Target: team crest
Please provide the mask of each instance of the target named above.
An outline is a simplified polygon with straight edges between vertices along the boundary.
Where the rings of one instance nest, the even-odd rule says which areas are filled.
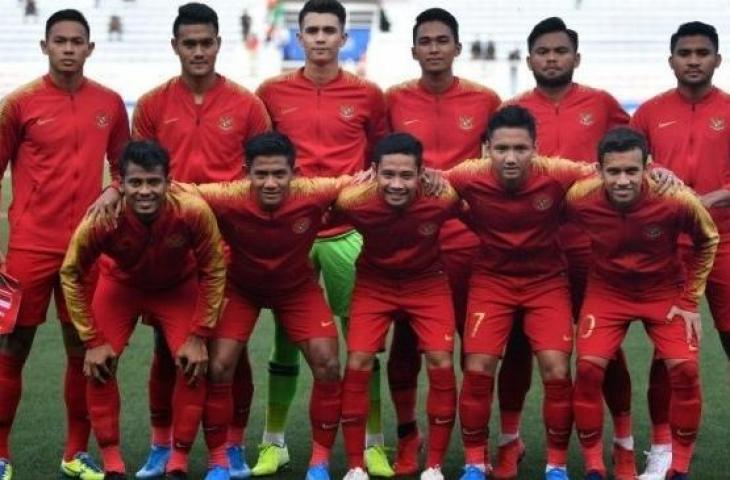
[[[532,204],[535,209],[539,211],[545,211],[549,209],[553,205],[553,201],[551,197],[545,194],[540,194],[533,198]]]
[[[593,125],[595,121],[592,113],[588,112],[581,112],[579,115],[579,122],[584,126],[589,126]]]
[[[297,234],[302,234],[306,232],[310,228],[311,224],[311,220],[307,217],[303,217],[296,220],[292,226],[292,231]]]
[[[102,111],[101,111],[96,114],[96,118],[95,119],[97,127],[103,129],[108,127],[110,122],[110,121],[106,113]]]
[[[430,236],[434,235],[437,231],[438,227],[435,223],[431,222],[421,224],[418,228],[418,231],[420,235],[425,236]]]
[[[339,109],[340,116],[344,119],[348,120],[352,119],[355,115],[355,107],[352,105],[341,105]]]
[[[232,117],[228,116],[223,116],[219,118],[219,128],[222,130],[227,131],[233,128],[234,122]]]
[[[725,128],[726,124],[725,119],[717,117],[712,117],[714,118],[710,118],[709,123],[710,128],[715,131],[723,131]]]
[[[661,227],[657,225],[649,225],[643,228],[643,233],[644,237],[649,240],[657,240],[663,235],[663,231]]]
[[[474,127],[474,118],[470,116],[466,116],[460,115],[459,118],[459,128],[463,130],[468,131],[472,130]]]
[[[178,234],[173,234],[166,237],[165,241],[165,245],[170,248],[179,248],[185,245],[185,239],[182,235]]]

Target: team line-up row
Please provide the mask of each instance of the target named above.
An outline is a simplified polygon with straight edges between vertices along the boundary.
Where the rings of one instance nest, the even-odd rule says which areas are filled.
[[[461,49],[456,19],[442,8],[428,9],[415,18],[412,52],[423,74],[382,94],[376,85],[340,70],[336,54],[344,44],[345,9],[335,0],[309,0],[300,11],[298,36],[306,55],[304,68],[263,82],[255,96],[214,71],[220,43],[217,14],[203,3],[182,5],[173,24],[173,45],[182,73],[139,99],[130,131],[120,97],[83,76],[83,66],[93,48],[86,19],[76,10],[62,10],[49,17],[41,47],[49,59],[49,74],[5,97],[0,112],[0,161],[13,167],[7,273],[19,280],[23,294],[14,328],[0,344],[0,480],[12,479],[8,437],[21,392],[20,373],[53,292],[66,339],[68,432],[61,472],[80,479],[125,478],[119,438],[119,396],[114,375],[117,361],[141,313],[159,335],[149,381],[153,450],[136,478],[187,478],[187,455],[201,419],[209,455],[208,480],[271,474],[289,461],[283,430],[298,371],[297,349],[303,353],[315,376],[310,401],[312,452],[307,479],[327,480],[330,451],[340,423],[344,432],[349,480],[418,473],[420,439],[414,411],[418,370],[423,352],[429,376],[427,454],[423,480],[441,480],[443,457],[458,410],[465,453],[464,480],[515,477],[523,445],[519,435],[520,413],[535,354],[545,384],[546,479],[567,479],[567,448],[574,417],[589,479],[606,478],[601,439],[603,390],[614,421],[614,477],[635,478],[628,372],[619,347],[629,319],[642,318],[658,351],[651,373],[652,452],[642,479],[687,478],[701,411],[697,362],[700,328],[697,302],[705,287],[720,338],[728,351],[730,326],[723,236],[728,226],[728,96],[711,83],[720,61],[716,29],[699,21],[681,25],[669,43],[677,87],[642,104],[627,129],[629,117],[609,94],[571,81],[579,62],[578,35],[556,17],[539,22],[528,36],[529,62],[537,87],[502,105],[492,90],[454,76],[451,65]],[[255,467],[249,470],[242,445],[253,389],[245,345],[261,308],[273,308],[277,319],[264,438]],[[388,375],[397,414],[399,442],[394,466],[383,452],[378,398],[369,398],[371,374],[392,318],[397,318]],[[494,467],[485,454],[487,425],[496,381],[500,383],[500,442]],[[464,379],[458,404],[451,351],[456,330],[462,335]],[[341,380],[333,312],[347,331],[348,360]],[[90,424],[102,450],[103,470],[86,453]],[[572,318],[576,318],[577,372],[574,386],[568,366],[574,338]],[[114,182],[99,196],[104,157],[109,158]],[[357,184],[350,177],[373,162],[373,178]],[[674,185],[675,175],[695,191]],[[221,237],[231,252],[224,263]],[[326,304],[315,271],[328,292]]]

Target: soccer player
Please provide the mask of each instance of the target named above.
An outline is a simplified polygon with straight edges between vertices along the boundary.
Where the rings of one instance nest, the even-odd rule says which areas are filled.
[[[275,129],[287,135],[297,148],[297,165],[302,176],[335,176],[354,173],[363,169],[368,163],[373,144],[387,132],[383,94],[376,85],[342,70],[338,62],[338,53],[348,39],[344,31],[346,16],[345,8],[336,0],[308,0],[299,13],[299,40],[305,52],[305,64],[301,69],[265,81],[256,91],[266,106]],[[286,337],[277,322],[274,347],[269,366],[269,391],[266,426],[257,464],[252,470],[254,475],[272,474],[289,460],[284,435],[286,416],[295,393],[298,370],[298,350]],[[334,225],[321,231],[311,253],[311,259],[322,276],[331,309],[346,327],[354,278],[354,264],[363,242],[359,234],[348,225]],[[373,375],[368,433],[367,465],[371,473],[378,476],[394,476],[384,451],[380,410],[380,374]]]
[[[602,429],[603,411],[601,387],[606,366],[619,347],[631,321],[640,318],[669,372],[671,395],[670,421],[673,456],[667,480],[686,480],[701,415],[701,394],[699,382],[698,354],[701,329],[698,307],[719,241],[719,235],[710,215],[694,192],[684,187],[671,194],[658,194],[652,191],[645,173],[648,154],[646,142],[640,133],[624,127],[613,130],[606,134],[599,146],[600,177],[581,181],[574,185],[567,195],[569,215],[589,232],[594,257],[576,336],[578,356],[574,398],[575,420],[585,462],[586,480],[607,479],[602,450]],[[681,263],[678,255],[680,234],[691,238],[691,252]]]
[[[61,10],[50,16],[46,22],[45,38],[39,43],[49,62],[48,73],[10,94],[0,103],[0,173],[11,165],[12,201],[9,212],[9,236],[7,258],[0,257],[8,274],[18,279],[22,285],[23,297],[14,331],[0,338],[0,480],[12,479],[12,467],[10,463],[9,437],[22,389],[22,369],[31,348],[37,327],[45,321],[48,306],[53,293],[62,329],[67,358],[64,392],[67,417],[67,436],[60,471],[66,476],[87,480],[102,480],[103,474],[86,452],[90,428],[85,397],[85,382],[83,374],[83,346],[69,320],[58,275],[68,243],[75,228],[101,190],[105,156],[109,160],[112,177],[119,180],[114,162],[129,138],[128,118],[120,95],[83,76],[84,63],[94,50],[87,20],[78,10]],[[106,189],[98,204],[102,209],[116,192],[112,189]],[[30,472],[23,477],[34,477]]]
[[[368,384],[376,353],[384,348],[386,334],[394,315],[404,315],[417,334],[419,347],[426,357],[429,388],[426,408],[429,421],[427,467],[421,475],[422,480],[443,480],[441,469],[455,418],[456,404],[456,382],[452,362],[454,318],[450,287],[440,259],[439,230],[444,221],[456,214],[459,202],[456,193],[450,187],[437,196],[425,196],[421,190],[419,180],[423,172],[422,145],[416,138],[406,133],[395,133],[381,140],[375,147],[373,157],[375,181],[343,189],[335,205],[335,211],[345,216],[362,233],[364,240],[363,250],[358,262],[349,329],[347,334],[348,352],[347,367],[343,383],[342,423],[349,468],[345,480],[366,480],[368,476],[364,469],[364,447],[366,419],[368,408]]]
[[[609,128],[629,123],[629,116],[609,93],[573,82],[573,75],[581,60],[578,50],[578,34],[557,17],[551,17],[538,22],[529,34],[527,63],[535,79],[535,88],[507,102],[527,108],[537,120],[537,147],[539,154],[587,162],[595,161],[598,142]],[[517,475],[517,465],[525,449],[519,434],[521,410],[531,381],[532,358],[528,351],[529,345],[521,332],[517,330],[508,347],[498,380],[501,431],[497,461],[492,475],[497,478],[511,478]],[[614,421],[614,450],[613,455],[617,473],[632,479],[636,474],[630,413],[631,401],[631,385],[623,354],[621,351],[607,369],[604,394]],[[585,287],[587,271],[591,261],[590,242],[585,233],[567,223],[561,228],[560,239],[568,261],[568,270],[574,318],[579,313]]]
[[[652,158],[658,163],[676,172],[677,176],[698,193],[703,204],[710,212],[720,232],[720,240],[714,266],[707,282],[707,299],[722,344],[730,359],[730,234],[730,211],[726,208],[730,203],[730,96],[712,84],[712,77],[721,62],[717,32],[713,26],[698,22],[690,22],[680,26],[671,38],[669,63],[677,80],[677,87],[652,98],[640,106],[632,120],[632,125],[646,136]],[[648,395],[652,422],[652,445],[645,472],[640,476],[642,480],[662,480],[670,466],[672,441],[669,420],[670,383],[665,364],[659,357],[652,365]],[[682,251],[689,251],[688,245],[683,245]]]
[[[211,347],[211,389],[229,387],[240,354],[245,354],[246,345],[262,308],[271,308],[288,336],[302,352],[312,371],[314,383],[310,399],[310,418],[314,445],[306,480],[329,480],[328,461],[339,423],[341,390],[337,330],[308,256],[321,225],[323,215],[336,198],[347,179],[294,177],[296,153],[294,147],[287,137],[276,131],[252,138],[246,146],[247,179],[224,183],[203,184],[193,188],[209,203],[217,218],[225,239],[231,250],[225,307]],[[212,401],[209,395],[206,412],[230,412],[230,404],[209,405]],[[252,384],[245,394],[245,410],[249,409],[253,390]],[[226,430],[210,426],[206,430],[206,437]],[[226,475],[214,476],[210,470],[208,480],[228,479]]]
[[[478,158],[482,152],[482,136],[489,118],[501,103],[500,98],[490,89],[458,77],[453,74],[453,62],[461,52],[458,22],[449,12],[440,8],[432,8],[421,12],[416,18],[413,33],[412,57],[420,64],[421,77],[390,88],[385,94],[390,130],[410,133],[419,139],[423,146],[424,166],[438,169],[448,169],[468,158]],[[398,421],[398,449],[394,469],[397,475],[415,474],[418,469],[417,456],[420,440],[415,419],[416,392],[421,359],[416,336],[408,322],[396,321],[388,366],[389,383]],[[471,265],[478,252],[479,240],[460,220],[453,219],[446,222],[440,233],[442,260],[452,291],[457,330],[461,331],[464,322]]]
[[[83,372],[88,376],[87,391],[90,419],[101,450],[107,479],[125,479],[125,468],[120,449],[119,419],[120,397],[115,374],[118,360],[134,329],[138,316],[143,313],[152,314],[162,331],[178,367],[175,377],[173,432],[174,448],[167,469],[167,479],[187,479],[187,457],[202,417],[206,383],[205,378],[208,358],[206,340],[212,333],[218,318],[225,285],[225,268],[221,238],[214,216],[205,202],[189,194],[169,192],[169,158],[166,151],[154,142],[138,141],[128,143],[120,158],[121,190],[124,195],[123,211],[113,227],[94,217],[86,218],[78,227],[72,239],[60,273],[62,287],[67,299],[70,317],[86,347]],[[84,283],[101,254],[99,282],[93,297],[84,290]]]
[[[236,180],[243,177],[243,148],[247,140],[271,128],[268,113],[260,100],[246,89],[216,72],[215,65],[221,42],[218,32],[218,17],[215,11],[206,5],[198,3],[189,3],[180,7],[173,25],[172,48],[180,60],[181,73],[142,96],[137,105],[133,118],[133,138],[155,140],[171,153],[171,178],[184,182],[211,182]],[[150,374],[150,402],[152,428],[151,451],[144,465],[136,474],[136,478],[154,478],[162,474],[170,454],[171,400],[174,382],[174,361],[161,335],[156,329],[156,350]],[[229,435],[225,440],[232,479],[248,478],[250,471],[245,460],[245,451],[241,445],[245,412],[241,407],[241,394],[251,380],[244,375],[249,369],[244,366],[236,377],[233,390],[236,414],[229,429]],[[211,389],[207,395],[231,395],[230,390]],[[218,449],[219,445],[207,445],[212,450]],[[241,357],[242,362],[248,361],[246,357]]]
[[[569,360],[572,349],[572,325],[570,295],[565,273],[566,265],[558,240],[561,211],[565,193],[575,181],[593,171],[593,166],[566,160],[538,157],[535,152],[536,125],[527,109],[517,106],[501,108],[490,120],[487,130],[488,158],[466,161],[446,172],[447,177],[459,194],[469,205],[469,225],[481,239],[480,255],[474,263],[470,283],[467,316],[464,332],[464,377],[459,408],[466,459],[463,480],[484,480],[486,467],[485,451],[495,372],[517,314],[522,314],[524,329],[537,358],[544,385],[543,417],[547,438],[547,464],[545,478],[549,480],[567,479],[567,448],[572,428],[571,385]]]

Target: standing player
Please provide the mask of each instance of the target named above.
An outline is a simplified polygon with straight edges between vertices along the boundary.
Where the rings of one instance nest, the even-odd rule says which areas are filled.
[[[364,471],[365,424],[368,406],[368,384],[376,352],[383,349],[388,328],[395,315],[406,315],[405,319],[417,333],[419,347],[426,357],[429,388],[426,408],[429,421],[427,467],[421,475],[422,480],[443,480],[441,469],[455,418],[456,402],[456,382],[452,361],[454,322],[451,293],[441,260],[438,233],[443,222],[457,213],[458,197],[450,186],[445,192],[433,197],[424,195],[419,184],[423,172],[422,145],[411,134],[397,133],[383,139],[376,145],[373,156],[375,181],[347,188],[339,196],[334,208],[348,218],[364,236],[364,247],[357,264],[357,275],[348,334],[348,361],[343,386],[342,422],[349,469],[345,480],[365,480],[369,477]]]
[[[730,96],[712,84],[713,74],[721,62],[717,32],[713,26],[699,22],[690,22],[680,26],[671,38],[669,63],[677,80],[677,87],[654,97],[640,106],[632,120],[632,125],[646,136],[652,158],[658,163],[674,171],[684,182],[698,193],[704,206],[709,210],[720,232],[720,239],[714,267],[707,281],[707,298],[722,345],[730,359],[730,211],[726,208],[730,203]],[[671,461],[671,432],[669,418],[670,381],[663,361],[657,359],[652,366],[648,396],[652,423],[652,446],[642,480],[659,480],[664,478]]]
[[[453,72],[453,62],[461,51],[458,22],[448,11],[438,8],[431,8],[417,15],[413,31],[412,57],[420,64],[421,77],[390,88],[385,94],[391,130],[407,132],[418,138],[424,146],[423,159],[425,166],[437,169],[449,169],[465,159],[481,157],[482,136],[489,118],[500,104],[500,99],[492,90],[455,76]],[[394,468],[397,475],[415,474],[418,468],[417,455],[420,442],[415,419],[416,391],[421,360],[415,334],[407,322],[397,321],[395,325],[393,345],[388,365],[388,377],[398,422],[398,451]],[[448,276],[452,294],[457,328],[460,332],[464,322],[471,265],[478,252],[479,240],[460,220],[453,219],[446,222],[441,230],[440,237],[443,264]]]
[[[256,91],[266,106],[275,129],[287,135],[297,148],[299,173],[304,176],[335,176],[355,173],[365,167],[374,142],[385,134],[387,127],[383,95],[377,86],[340,69],[337,54],[348,39],[344,31],[346,16],[345,8],[336,0],[309,0],[299,13],[299,39],[306,56],[304,67],[294,72],[267,80]],[[252,471],[254,475],[272,474],[289,461],[284,435],[286,416],[295,393],[299,362],[297,348],[286,338],[277,322],[275,343],[269,367],[269,391],[266,426],[257,464]],[[354,265],[362,243],[361,237],[351,226],[339,225],[321,231],[311,253],[312,261],[321,273],[331,309],[346,327],[354,278]],[[371,403],[368,431],[367,465],[373,475],[390,476],[394,474],[382,447],[383,439],[380,415],[380,390],[379,375],[374,375],[371,385]]]
[[[61,470],[64,475],[87,480],[101,480],[103,474],[86,452],[90,428],[85,398],[85,381],[83,375],[83,346],[69,320],[58,274],[71,235],[88,208],[101,191],[104,159],[110,159],[112,178],[119,179],[113,163],[129,138],[128,118],[120,95],[84,77],[84,63],[94,50],[87,20],[77,10],[61,10],[50,16],[46,23],[44,40],[40,42],[42,51],[49,59],[49,73],[7,96],[0,105],[0,173],[11,163],[12,201],[9,213],[9,237],[7,259],[3,259],[8,274],[19,279],[23,287],[23,298],[15,329],[11,334],[0,337],[0,480],[11,480],[9,436],[22,390],[22,369],[31,348],[37,327],[45,321],[50,298],[54,295],[67,355],[64,395],[67,411],[67,436]],[[112,188],[105,190],[99,203],[102,207],[116,192]]]
[[[578,50],[578,34],[566,26],[561,18],[551,17],[536,24],[528,36],[528,65],[535,79],[536,88],[508,101],[528,109],[537,121],[537,148],[541,155],[562,157],[570,160],[591,162],[596,160],[596,148],[600,139],[609,128],[629,123],[629,116],[609,93],[573,82],[573,75],[581,60]],[[520,416],[525,397],[530,384],[532,360],[525,337],[520,331],[516,331],[507,351],[498,379],[499,389],[501,431],[497,461],[493,473],[496,478],[510,478],[517,475],[517,464],[524,452],[524,446],[519,436]],[[614,420],[614,460],[617,474],[633,479],[635,474],[630,408],[631,398],[630,378],[621,352],[615,362],[611,362],[607,371],[604,393]],[[582,302],[588,268],[591,260],[590,243],[587,236],[575,227],[568,224],[561,227],[560,240],[567,257],[573,313],[576,318]]]
[[[574,402],[576,425],[585,461],[586,479],[599,480],[606,478],[602,447],[602,429],[603,411],[601,387],[606,366],[619,347],[632,319],[640,318],[669,372],[671,399],[670,421],[673,453],[671,468],[665,479],[682,480],[688,479],[688,471],[701,417],[701,394],[699,382],[698,354],[701,329],[698,307],[720,238],[710,216],[694,193],[685,187],[671,194],[658,194],[652,191],[645,173],[648,154],[645,140],[641,134],[628,128],[618,128],[606,134],[599,146],[600,177],[577,182],[567,195],[569,214],[589,233],[594,257],[576,338],[578,355]],[[691,240],[691,253],[680,262],[678,252],[678,237],[686,234]]]
[[[215,72],[215,65],[221,42],[218,32],[218,15],[209,7],[199,3],[189,3],[180,7],[173,25],[172,48],[180,60],[181,73],[141,97],[133,118],[133,134],[134,138],[155,140],[171,153],[171,178],[185,182],[229,181],[243,178],[243,146],[248,139],[269,129],[270,122],[264,106],[258,98],[243,87]],[[137,473],[137,478],[154,478],[163,472],[170,453],[171,403],[175,365],[163,339],[156,329],[156,350],[150,374],[150,401],[152,432],[152,448],[145,464]],[[245,452],[241,446],[243,417],[246,413],[240,406],[240,394],[251,380],[245,376],[246,367],[242,367],[233,390],[237,408],[227,439],[229,460],[232,478],[238,479],[248,477],[250,471],[245,461]],[[208,395],[230,397],[231,391],[222,388],[209,390]],[[208,445],[214,451],[219,445]]]
[[[195,189],[212,207],[231,250],[226,296],[227,302],[211,348],[211,390],[230,384],[239,356],[245,354],[246,346],[262,308],[271,308],[288,336],[303,353],[312,370],[314,382],[310,400],[310,416],[313,440],[312,456],[306,480],[329,480],[328,465],[331,447],[334,443],[340,418],[340,377],[337,332],[330,310],[326,304],[308,255],[320,227],[323,215],[336,198],[345,179],[321,178],[294,178],[295,149],[287,137],[276,131],[252,138],[246,145],[247,179],[220,184],[203,184]],[[230,412],[230,403],[214,404],[209,395],[206,412]],[[250,407],[253,385],[244,392],[246,410]],[[227,479],[227,475],[216,476],[213,469],[206,478],[210,480]],[[216,429],[206,428],[206,439],[215,434]]]
[[[178,367],[175,377],[173,431],[174,449],[167,467],[167,478],[186,479],[188,453],[193,444],[202,415],[206,388],[205,377],[208,359],[206,341],[211,335],[217,321],[225,287],[225,269],[221,236],[211,209],[201,200],[184,193],[169,194],[169,158],[166,151],[154,142],[139,141],[129,143],[120,157],[120,169],[124,199],[123,211],[113,227],[108,227],[104,221],[89,218],[80,224],[72,239],[60,273],[63,290],[67,298],[70,317],[86,347],[84,373],[88,376],[87,393],[91,422],[104,459],[105,479],[125,479],[125,468],[121,453],[119,427],[120,398],[116,377],[117,361],[133,332],[138,316],[143,313],[153,314],[162,331]],[[99,284],[92,298],[84,289],[85,280],[102,254]]]
[[[572,349],[572,326],[569,287],[565,276],[566,264],[558,240],[561,211],[565,193],[575,181],[593,171],[592,166],[566,160],[535,157],[536,127],[532,115],[520,106],[508,106],[498,111],[490,120],[487,131],[488,159],[466,161],[446,173],[454,188],[469,205],[469,224],[480,237],[482,248],[473,268],[470,284],[467,318],[464,331],[464,377],[459,408],[466,459],[464,480],[484,480],[486,467],[485,452],[495,372],[517,314],[522,314],[524,329],[537,358],[544,384],[543,418],[547,437],[547,464],[545,478],[551,480],[567,479],[567,448],[572,428],[571,385],[569,360]]]

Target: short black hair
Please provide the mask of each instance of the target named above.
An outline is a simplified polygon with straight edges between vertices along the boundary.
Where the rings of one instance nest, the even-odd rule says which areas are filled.
[[[646,165],[648,157],[648,147],[646,139],[639,131],[629,127],[615,127],[607,132],[602,138],[598,145],[598,158],[599,164],[603,165],[604,157],[607,153],[618,152],[626,152],[635,149],[640,149],[642,157],[642,164]]]
[[[568,28],[563,20],[559,17],[549,17],[539,22],[534,26],[527,39],[528,48],[528,52],[531,52],[535,43],[540,36],[550,33],[561,32],[565,33],[568,37],[573,46],[574,50],[577,52],[579,43],[578,38],[578,33],[574,30]]]
[[[375,146],[373,152],[373,164],[378,167],[384,155],[397,154],[410,155],[414,157],[416,163],[416,167],[420,169],[423,163],[423,147],[421,142],[411,134],[402,132],[397,132],[389,135],[380,140]]]
[[[272,131],[254,136],[246,142],[245,149],[245,159],[246,167],[250,170],[255,159],[260,156],[284,156],[287,160],[289,166],[293,170],[295,165],[296,153],[295,147],[289,138],[285,135],[276,131]]]
[[[141,167],[146,171],[151,171],[157,167],[162,167],[165,176],[169,176],[170,162],[168,151],[158,143],[151,140],[140,140],[138,141],[131,141],[126,145],[119,158],[118,164],[121,176],[125,177],[129,164],[133,163]]]
[[[338,19],[343,32],[346,21],[346,11],[343,5],[337,0],[308,0],[301,9],[298,16],[298,21],[300,28],[307,13],[325,13],[334,14]]]
[[[190,2],[179,7],[178,14],[173,23],[173,33],[174,37],[178,36],[180,25],[192,25],[207,24],[212,25],[217,36],[219,29],[218,15],[212,8],[204,4],[196,2]]]
[[[536,140],[536,123],[532,114],[526,108],[516,105],[509,105],[498,110],[488,122],[485,140],[490,141],[495,131],[501,128],[521,128],[527,131],[533,142]]]
[[[84,28],[87,35],[87,40],[90,36],[90,27],[88,22],[84,15],[79,11],[75,9],[64,9],[54,12],[47,20],[45,26],[45,36],[47,39],[51,29],[56,23],[64,21],[71,21],[80,23]]]
[[[707,37],[713,45],[716,53],[719,52],[719,39],[718,34],[714,26],[697,21],[685,23],[680,25],[675,33],[670,37],[670,52],[673,53],[680,37],[699,35]]]
[[[423,23],[435,21],[440,22],[448,26],[451,31],[455,41],[455,43],[459,44],[459,27],[458,22],[452,14],[446,10],[441,8],[429,8],[429,9],[422,11],[416,18],[413,28],[413,44],[416,45],[417,35],[417,30]]]

